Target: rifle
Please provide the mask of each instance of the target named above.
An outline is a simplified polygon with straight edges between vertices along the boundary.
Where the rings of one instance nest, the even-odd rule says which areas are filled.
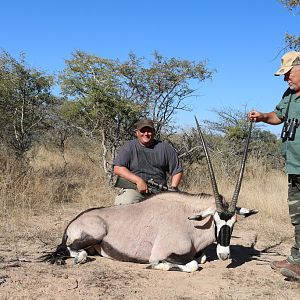
[[[146,182],[148,186],[150,194],[151,193],[158,193],[158,192],[171,190],[173,190],[168,188],[168,187],[161,184],[157,183],[152,179],[150,179],[146,181]],[[118,175],[115,183],[114,186],[120,188],[131,189],[135,189],[136,191],[136,184],[133,183],[122,177],[119,176]]]

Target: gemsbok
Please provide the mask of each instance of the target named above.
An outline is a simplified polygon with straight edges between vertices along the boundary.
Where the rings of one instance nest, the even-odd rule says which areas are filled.
[[[105,257],[121,261],[150,264],[148,268],[192,272],[198,270],[198,263],[205,261],[205,256],[201,251],[216,241],[217,245],[216,249],[218,258],[224,261],[230,257],[230,243],[233,227],[239,214],[247,217],[259,211],[236,207],[241,186],[247,154],[252,124],[250,124],[249,133],[246,142],[239,175],[234,193],[230,204],[219,194],[211,162],[208,153],[205,141],[198,122],[195,116],[198,134],[204,149],[212,186],[213,195],[203,193],[195,194],[168,191],[159,193],[140,203],[99,208],[93,208],[82,212],[69,223],[64,232],[61,243],[54,252],[43,256],[43,260],[53,263],[64,264],[67,257],[73,257],[75,263],[85,263],[88,255],[98,254]]]

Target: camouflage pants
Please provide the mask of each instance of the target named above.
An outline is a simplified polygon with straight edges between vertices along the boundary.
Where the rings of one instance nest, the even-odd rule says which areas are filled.
[[[288,176],[288,183],[289,181],[288,190],[288,199],[289,213],[291,220],[292,225],[294,226],[295,232],[295,244],[291,249],[291,254],[288,258],[288,260],[292,263],[300,264],[300,175],[296,175],[290,174]]]

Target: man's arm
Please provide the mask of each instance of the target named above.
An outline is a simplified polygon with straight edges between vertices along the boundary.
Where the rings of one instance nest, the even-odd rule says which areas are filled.
[[[248,117],[251,121],[256,122],[263,122],[272,125],[277,125],[282,123],[284,121],[278,117],[275,112],[263,113],[259,112],[255,110],[253,110],[248,113]]]
[[[147,185],[144,180],[140,177],[136,175],[129,171],[126,167],[118,166],[114,166],[114,173],[117,175],[122,177],[135,184],[136,184],[137,188],[137,190],[141,193],[146,193],[148,192],[148,188]]]
[[[171,187],[173,187],[177,188],[179,185],[181,181],[183,174],[183,172],[180,172],[178,173],[173,176],[172,175],[171,183]]]

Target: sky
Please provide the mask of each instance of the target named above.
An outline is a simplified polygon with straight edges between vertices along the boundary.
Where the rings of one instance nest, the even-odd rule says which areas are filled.
[[[227,1],[187,0],[183,1],[175,0],[84,0],[52,0],[45,1],[37,0],[1,1],[0,36],[0,47],[16,58],[23,52],[29,65],[55,74],[63,69],[65,60],[71,58],[71,54],[76,50],[81,50],[104,58],[126,60],[130,51],[150,61],[155,50],[167,58],[173,57],[197,62],[208,61],[207,67],[216,71],[211,80],[191,84],[196,90],[194,96],[186,100],[186,104],[190,106],[192,112],[180,112],[175,118],[176,124],[182,127],[194,126],[194,114],[200,120],[216,120],[217,116],[212,110],[229,108],[241,111],[255,109],[265,112],[272,111],[280,99],[287,86],[282,77],[273,76],[274,72],[279,68],[285,45],[284,40],[285,33],[300,35],[300,15],[287,9],[276,0],[237,0]],[[278,134],[282,128],[267,125],[263,128]]]

